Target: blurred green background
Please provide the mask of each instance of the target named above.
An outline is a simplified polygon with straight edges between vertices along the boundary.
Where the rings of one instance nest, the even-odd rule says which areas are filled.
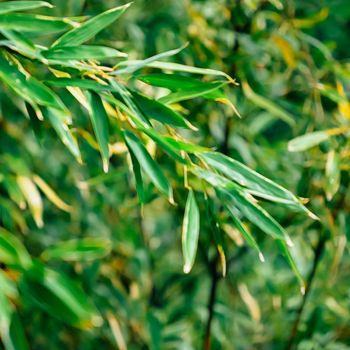
[[[79,165],[50,128],[45,125],[40,145],[34,137],[30,121],[19,114],[18,101],[9,99],[1,85],[0,150],[0,178],[9,180],[0,182],[0,224],[10,231],[15,231],[32,256],[37,257],[48,247],[73,238],[93,237],[104,238],[112,243],[109,252],[89,261],[70,261],[59,256],[48,260],[47,265],[73,278],[93,302],[103,317],[103,325],[82,330],[66,325],[39,308],[27,298],[14,298],[30,349],[240,349],[262,349],[337,350],[350,349],[349,285],[350,271],[350,253],[347,238],[350,234],[349,145],[350,106],[348,98],[350,86],[350,6],[348,0],[226,0],[136,0],[116,23],[96,35],[94,43],[113,47],[129,54],[129,59],[142,59],[180,46],[188,42],[188,46],[170,60],[177,63],[221,70],[237,80],[238,86],[225,87],[225,93],[238,110],[240,119],[229,105],[200,98],[183,102],[178,107],[200,131],[187,136],[195,143],[220,150],[309,201],[308,206],[321,220],[314,220],[278,205],[266,203],[265,207],[287,231],[294,240],[292,254],[307,284],[304,296],[290,268],[279,252],[275,243],[246,221],[264,254],[265,262],[259,261],[255,251],[247,247],[225,213],[220,212],[219,221],[225,235],[227,276],[221,277],[206,225],[201,228],[196,262],[190,274],[184,274],[182,269],[181,232],[186,193],[182,188],[177,189],[177,206],[171,206],[165,198],[157,195],[150,183],[145,189],[147,199],[142,215],[127,162],[122,154],[126,151],[115,136],[110,173],[102,174],[99,154],[91,145],[86,121],[72,96],[65,95],[64,101],[76,119],[75,133],[85,162]],[[25,172],[38,175],[74,210],[67,213],[57,208],[43,195],[43,228],[37,228],[29,210],[21,210],[21,195],[7,190],[13,180],[7,173],[25,168]],[[127,2],[118,1],[56,0],[53,9],[38,9],[37,13],[58,16],[91,16]],[[157,156],[164,170],[173,175],[172,182],[180,181],[177,170],[162,153]],[[3,267],[1,273],[13,279],[12,272]],[[142,85],[146,92],[151,87]]]

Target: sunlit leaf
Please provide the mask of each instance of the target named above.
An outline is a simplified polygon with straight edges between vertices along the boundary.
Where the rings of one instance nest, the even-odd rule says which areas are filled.
[[[185,211],[184,216],[182,228],[182,248],[184,260],[184,266],[183,268],[185,273],[189,273],[194,263],[197,249],[200,227],[200,215],[197,203],[193,191],[190,189],[186,203]]]
[[[127,4],[125,5],[108,10],[90,19],[79,26],[66,33],[56,40],[52,46],[52,47],[65,46],[76,46],[81,44],[87,41],[93,37],[102,30],[111,24],[123,14],[126,9],[131,5]]]

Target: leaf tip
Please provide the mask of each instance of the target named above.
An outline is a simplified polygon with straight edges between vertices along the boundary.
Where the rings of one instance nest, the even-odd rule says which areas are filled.
[[[259,253],[259,258],[262,263],[266,262],[265,261],[265,258],[263,254],[260,252]]]
[[[190,264],[185,264],[183,268],[183,272],[186,274],[190,273],[191,269],[191,268]]]

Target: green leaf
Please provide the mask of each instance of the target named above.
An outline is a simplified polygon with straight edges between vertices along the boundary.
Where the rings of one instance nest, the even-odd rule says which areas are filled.
[[[182,164],[187,164],[188,162],[186,158],[182,157],[178,149],[175,148],[165,137],[161,135],[157,132],[150,128],[148,129],[140,129],[154,141],[166,152],[173,158],[179,162],[184,163]]]
[[[235,207],[229,202],[225,202],[224,205],[227,210],[229,213],[234,225],[239,232],[241,233],[248,245],[257,251],[260,260],[263,262],[265,261],[264,257],[255,239],[250,232],[246,229],[241,221],[237,216],[235,212]]]
[[[292,203],[299,203],[298,199],[289,191],[276,183],[258,173],[241,163],[227,156],[217,152],[205,152],[200,155],[208,165],[226,176],[240,185],[252,190],[251,193],[257,196],[276,202],[289,204]]]
[[[92,91],[89,97],[91,108],[90,117],[93,127],[96,138],[99,145],[103,163],[103,168],[104,172],[108,172],[109,162],[109,148],[108,144],[109,136],[109,130],[108,117],[103,105],[102,101],[99,95]]]
[[[165,52],[165,53],[157,55],[145,60],[130,60],[118,63],[117,67],[121,67],[125,66],[130,68],[130,72],[132,72],[143,67],[158,68],[158,69],[174,71],[190,73],[195,74],[215,76],[222,76],[226,78],[230,83],[235,83],[235,80],[225,73],[221,71],[210,69],[200,68],[176,63],[157,61],[153,59],[157,59],[166,57],[171,56],[181,51],[183,48],[182,46],[181,48]],[[117,75],[122,74],[126,71],[122,70],[118,70],[113,74]],[[133,68],[138,67],[135,69]]]
[[[9,326],[6,332],[2,335],[2,339],[6,350],[29,350],[29,346],[25,336],[24,330],[22,324],[18,315],[16,312],[12,312]]]
[[[111,243],[108,239],[89,237],[85,237],[87,238],[75,239],[55,244],[47,249],[42,253],[42,257],[46,260],[57,259],[61,259],[67,261],[89,261],[97,259],[101,259],[110,253],[111,249]]]
[[[14,235],[2,228],[0,228],[0,261],[8,265],[12,265],[25,268],[31,265],[31,259],[29,254],[23,244]]]
[[[305,294],[305,283],[301,274],[298,268],[297,267],[285,241],[277,239],[277,243],[278,247],[281,253],[286,259],[288,263],[292,269],[296,277],[300,284],[301,292],[303,294]]]
[[[128,131],[124,131],[125,138],[128,148],[132,151],[139,163],[141,167],[149,177],[155,186],[163,193],[168,196],[170,202],[173,202],[173,194],[172,189],[167,179],[161,169],[159,165],[155,162],[146,149],[137,137],[132,133]]]
[[[159,102],[155,100],[153,100],[135,92],[132,92],[133,99],[141,112],[149,119],[153,119],[158,121],[164,124],[168,124],[173,126],[196,129],[195,127],[178,113],[174,111],[170,108]]]
[[[20,284],[20,288],[23,294],[27,296],[30,300],[48,313],[53,317],[78,328],[87,329],[92,327],[101,325],[102,321],[101,317],[95,308],[88,299],[85,293],[77,286],[75,282],[63,274],[54,271],[37,262],[36,262],[31,269],[24,273]]]
[[[110,85],[97,83],[96,81],[87,79],[67,78],[58,78],[56,79],[46,80],[45,83],[57,87],[78,87],[83,89],[92,90],[96,92],[109,91],[114,91],[115,89],[111,86]]]
[[[199,235],[200,225],[200,215],[199,211],[193,191],[190,189],[186,203],[184,216],[182,228],[182,248],[184,260],[184,265],[183,269],[185,273],[189,273],[191,270],[194,263],[197,249]]]
[[[242,82],[242,86],[245,96],[250,100],[257,106],[268,111],[276,117],[282,120],[288,124],[288,125],[293,126],[295,125],[295,121],[292,115],[273,102],[267,99],[266,98],[255,93],[248,84],[246,81]]]
[[[139,201],[141,205],[145,203],[145,195],[141,170],[140,164],[139,163],[137,159],[131,149],[129,149],[132,165],[134,177],[135,179],[135,185]]]
[[[159,54],[150,57],[144,60],[131,60],[120,62],[120,63],[116,65],[117,70],[111,74],[117,75],[128,74],[130,74],[142,68],[147,66],[148,67],[153,64],[159,59],[161,59],[173,56],[182,51],[187,45],[187,44],[179,48],[163,52]],[[122,69],[118,68],[121,67],[126,67]]]
[[[242,213],[249,220],[267,234],[277,239],[280,239],[286,241],[288,245],[292,245],[292,241],[287,233],[279,224],[275,219],[271,217],[269,213],[261,207],[255,202],[254,198],[238,190],[233,188],[227,189],[223,189],[217,188],[217,191],[223,196],[224,200],[235,205]]]
[[[328,153],[327,157],[326,168],[326,183],[325,190],[327,199],[330,201],[338,191],[340,184],[341,173],[340,170],[340,155],[334,150],[333,150]]]
[[[57,32],[66,30],[71,28],[71,25],[67,23],[64,19],[52,17],[37,15],[11,13],[0,15],[0,29],[5,29],[14,30],[20,32],[49,33]]]
[[[50,3],[42,1],[8,1],[0,3],[0,14],[11,12],[27,10],[43,7],[47,7],[51,8],[53,7]]]
[[[102,30],[111,24],[124,13],[124,12],[132,3],[128,3],[128,4],[108,10],[90,19],[79,26],[66,33],[56,40],[52,46],[52,47],[65,46],[78,46],[83,43],[87,41],[93,37]]]
[[[18,293],[16,283],[13,279],[8,276],[5,271],[1,270],[0,271],[0,293],[2,293],[8,297],[12,298],[16,298],[18,295]]]
[[[115,49],[107,47],[101,46],[95,46],[82,45],[78,46],[67,46],[54,48],[40,52],[45,58],[53,60],[75,60],[98,59],[104,59],[114,57],[127,57],[127,54],[121,52]]]
[[[58,110],[48,108],[47,111],[44,111],[44,115],[49,121],[55,130],[59,137],[63,143],[80,163],[82,162],[80,152],[76,141],[73,137],[67,125],[62,121],[62,117]]]
[[[11,63],[4,57],[3,52],[0,55],[0,79],[9,86],[26,101],[32,104],[38,104],[44,106],[56,108],[68,113],[66,108],[58,96],[44,84],[37,80],[28,73],[24,74],[23,69],[19,69],[12,61]]]
[[[309,133],[295,138],[289,141],[288,146],[288,150],[291,152],[295,152],[304,151],[308,149],[318,145],[323,142],[329,139],[331,135],[326,131],[317,131],[315,132]]]
[[[159,99],[159,101],[166,104],[170,104],[180,102],[186,100],[193,99],[199,97],[205,97],[209,96],[213,98],[225,98],[224,94],[219,92],[221,88],[228,84],[228,80],[223,82],[216,82],[206,83],[200,86],[195,86],[188,90],[181,90],[167,95]],[[215,91],[217,94],[215,95]]]

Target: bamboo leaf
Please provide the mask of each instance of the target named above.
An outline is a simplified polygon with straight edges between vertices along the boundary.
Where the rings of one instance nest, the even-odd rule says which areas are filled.
[[[288,125],[293,126],[295,125],[295,121],[292,115],[273,102],[269,100],[264,97],[257,94],[253,91],[246,81],[244,81],[243,83],[242,81],[242,86],[244,93],[248,99],[249,99],[256,105],[261,108],[266,110],[272,114],[276,117],[286,122]]]
[[[71,25],[67,23],[64,19],[60,18],[51,17],[38,15],[10,13],[0,15],[0,29],[14,30],[21,32],[49,33],[64,31],[71,28]]]
[[[43,252],[42,256],[45,260],[60,259],[67,261],[91,261],[97,259],[101,259],[110,253],[111,249],[111,242],[108,240],[102,238],[86,237],[79,239],[74,239],[56,244],[50,247]]]
[[[348,130],[345,128],[334,128],[330,129],[321,131],[317,131],[305,134],[297,137],[289,141],[288,146],[288,150],[291,152],[295,152],[304,151],[311,148],[316,146],[325,141],[329,139],[331,136],[341,134]]]
[[[76,141],[73,137],[68,127],[64,122],[58,110],[48,108],[47,111],[44,111],[44,115],[49,121],[55,130],[59,137],[63,143],[80,163],[82,162],[80,152]]]
[[[91,303],[81,288],[72,280],[65,275],[45,267],[41,263],[36,262],[31,269],[27,270],[23,275],[20,285],[21,291],[35,304],[47,312],[53,317],[78,328],[87,329],[92,327],[101,325],[102,321],[101,317],[95,308]]]
[[[42,178],[37,175],[33,175],[33,180],[35,183],[51,202],[58,208],[64,211],[68,212],[72,212],[73,208],[62,200],[56,193]]]
[[[33,77],[28,73],[24,74],[24,70],[17,67],[13,62],[9,62],[4,56],[2,52],[0,54],[0,79],[14,90],[19,95],[25,100],[32,104],[37,104],[58,109],[68,113],[66,108],[63,103],[57,95],[45,85]]]
[[[108,144],[109,138],[109,130],[108,117],[104,107],[101,99],[99,95],[92,91],[89,95],[89,99],[91,107],[90,117],[96,138],[99,145],[103,163],[103,168],[104,172],[108,172],[109,164],[109,148]]]
[[[170,108],[159,102],[155,100],[153,100],[135,92],[132,92],[133,98],[140,111],[149,119],[153,119],[158,121],[164,124],[166,124],[179,127],[196,129],[191,123],[184,118],[178,113],[174,111]]]
[[[8,265],[12,265],[20,267],[27,268],[31,263],[31,259],[29,254],[24,246],[21,242],[16,236],[11,233],[0,227],[0,261]]]
[[[287,233],[279,224],[275,219],[271,217],[269,213],[257,204],[253,198],[246,194],[236,189],[232,188],[228,189],[224,189],[218,188],[217,191],[223,196],[224,200],[235,205],[242,213],[246,217],[254,224],[267,234],[272,236],[273,238],[280,239],[286,241],[288,245],[292,246],[292,241]]]
[[[28,10],[43,7],[47,7],[51,8],[53,7],[50,3],[43,1],[7,1],[0,3],[0,14],[8,13],[11,12]]]
[[[153,62],[153,64],[159,59],[161,59],[173,56],[182,51],[187,45],[188,44],[186,44],[179,48],[167,51],[161,53],[150,57],[144,60],[131,60],[120,62],[120,63],[116,65],[117,70],[113,73],[115,75],[130,74],[144,67],[149,67]],[[119,67],[124,67],[126,68],[119,69]]]
[[[45,58],[53,60],[75,60],[98,59],[104,59],[114,57],[127,57],[127,54],[121,52],[115,49],[107,47],[101,46],[95,46],[82,45],[78,46],[67,46],[54,48],[40,52]]]
[[[127,8],[132,4],[130,3],[125,5],[108,10],[90,19],[79,26],[66,33],[56,40],[52,46],[52,47],[65,46],[77,46],[87,41],[93,37],[102,30],[111,24],[122,15]]]
[[[172,189],[168,181],[163,172],[157,163],[153,159],[149,154],[146,149],[137,137],[132,133],[128,131],[124,131],[125,139],[128,147],[133,153],[140,164],[141,167],[149,177],[155,186],[163,193],[168,196],[170,202],[173,202],[173,194]]]
[[[234,225],[237,229],[242,235],[249,246],[256,250],[258,254],[260,260],[263,262],[265,261],[264,257],[255,239],[252,235],[244,226],[240,219],[236,216],[235,211],[235,209],[232,203],[228,202],[224,203],[225,207],[229,213]]]
[[[190,189],[186,203],[184,216],[182,228],[182,248],[184,260],[184,265],[183,269],[185,273],[189,273],[191,270],[194,263],[197,249],[199,235],[200,225],[200,215],[199,211],[193,191]]]
[[[27,202],[32,215],[37,227],[41,228],[44,225],[43,220],[43,206],[41,197],[39,191],[34,183],[29,177],[25,176],[17,176],[16,180],[18,185],[22,192]]]

